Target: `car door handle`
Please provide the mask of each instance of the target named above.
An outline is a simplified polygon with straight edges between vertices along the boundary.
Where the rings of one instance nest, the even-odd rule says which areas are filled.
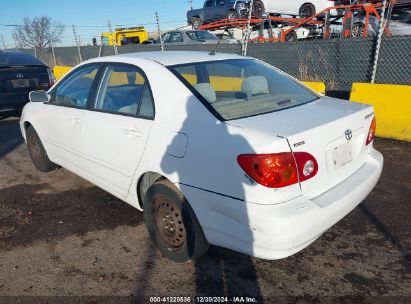
[[[74,124],[78,124],[82,121],[75,115],[72,115],[71,118],[71,122],[74,126]]]
[[[127,136],[134,138],[138,137],[142,137],[143,135],[143,133],[135,128],[131,127],[124,130],[124,131]]]

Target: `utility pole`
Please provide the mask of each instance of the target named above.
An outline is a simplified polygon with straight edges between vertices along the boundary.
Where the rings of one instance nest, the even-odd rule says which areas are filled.
[[[76,31],[74,25],[72,25],[75,41],[75,42],[77,46],[78,56],[81,63],[83,61],[81,53],[81,50],[79,42]]]
[[[248,20],[247,25],[247,29],[244,37],[243,50],[243,56],[247,56],[247,52],[248,42],[251,32],[251,25],[250,27],[251,22],[253,6],[254,0],[251,0],[249,10]]]
[[[109,19],[108,21],[108,25],[111,38],[112,43],[114,50],[115,55],[118,55],[118,52],[117,43],[114,38],[113,39],[111,24]]]
[[[7,49],[4,39],[3,35],[1,35],[2,42],[3,46],[3,49],[6,50]]]
[[[189,1],[189,9],[192,10],[193,8],[193,0],[189,0],[188,3]]]
[[[155,14],[157,26],[157,29],[159,36],[161,46],[161,50],[164,51],[164,45],[162,35],[160,28],[159,16],[157,11],[156,10]]]

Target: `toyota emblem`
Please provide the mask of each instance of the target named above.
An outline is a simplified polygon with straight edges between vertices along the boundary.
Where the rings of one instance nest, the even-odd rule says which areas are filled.
[[[351,140],[352,138],[352,131],[349,129],[348,128],[345,132],[345,137],[347,140]]]
[[[16,78],[21,79],[25,76],[21,73],[17,73],[19,74],[16,74]]]

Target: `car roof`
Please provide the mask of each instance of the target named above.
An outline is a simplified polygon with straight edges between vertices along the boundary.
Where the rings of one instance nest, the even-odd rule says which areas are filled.
[[[250,58],[234,54],[218,53],[214,55],[210,55],[210,52],[190,51],[155,51],[153,52],[140,52],[124,54],[109,57],[126,58],[131,58],[129,59],[138,58],[145,59],[157,62],[165,66],[175,65],[182,64],[198,62],[215,61],[219,60],[238,59]]]
[[[45,64],[41,62],[41,61],[30,55],[29,54],[17,51],[0,51],[0,66],[21,65],[40,65],[45,66]]]

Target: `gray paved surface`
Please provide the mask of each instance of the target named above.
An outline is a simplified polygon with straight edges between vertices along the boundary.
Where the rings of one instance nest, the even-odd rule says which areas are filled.
[[[45,174],[37,172],[33,167],[19,133],[17,119],[0,120],[0,296],[105,296],[127,296],[138,300],[141,295],[156,296],[233,295],[250,295],[268,303],[278,296],[298,296],[300,300],[309,299],[313,301],[328,299],[336,300],[327,296],[348,296],[375,304],[380,300],[390,303],[394,300],[403,303],[411,303],[411,144],[377,138],[375,145],[385,156],[385,166],[382,178],[376,188],[362,204],[305,250],[289,258],[276,261],[268,261],[252,258],[226,249],[211,247],[206,257],[196,264],[176,264],[164,258],[152,247],[143,223],[142,214],[110,195],[64,169]],[[369,296],[385,296],[377,298],[366,298]]]

